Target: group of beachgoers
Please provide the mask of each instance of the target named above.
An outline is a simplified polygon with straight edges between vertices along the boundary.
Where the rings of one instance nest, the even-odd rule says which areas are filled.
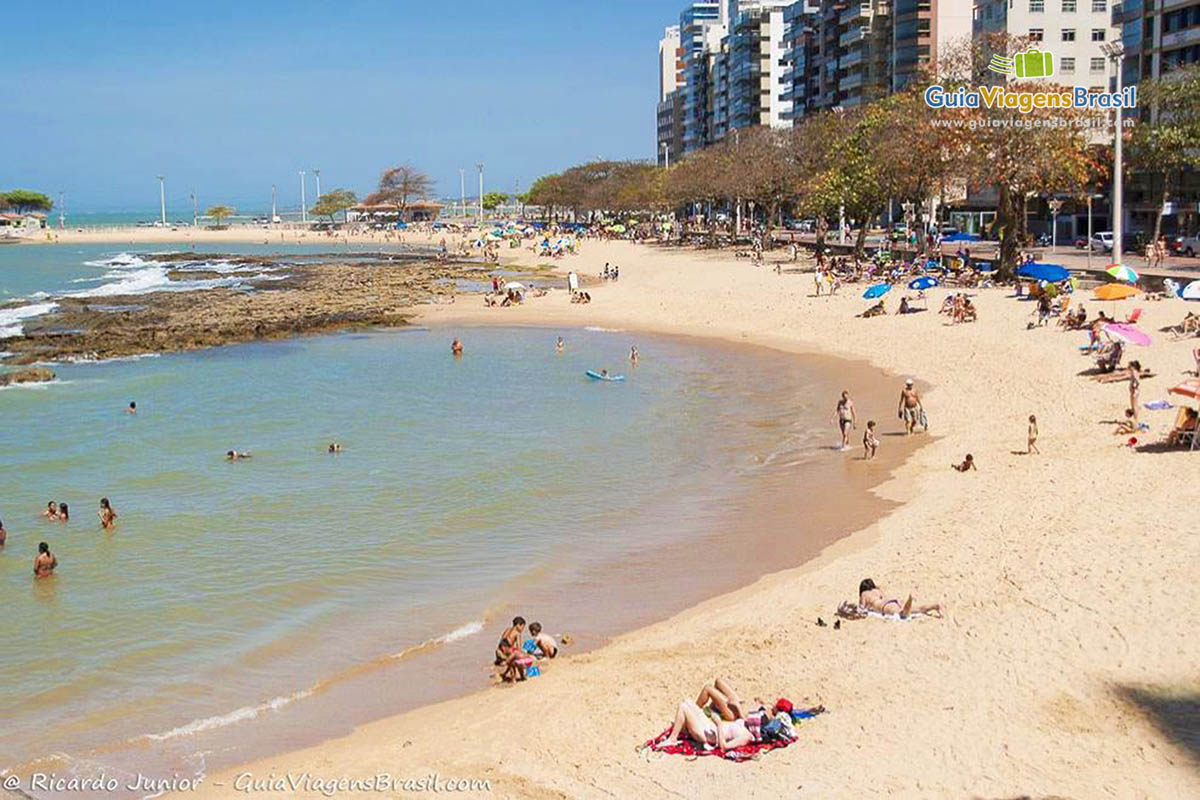
[[[47,542],[43,541],[38,544],[38,551],[33,562],[33,573],[35,578],[45,578],[53,574],[58,565],[58,561]],[[68,524],[71,518],[69,505],[65,502],[49,501],[39,516],[49,522]],[[118,516],[107,497],[102,497],[99,501],[98,516],[101,528],[109,532],[115,527]],[[0,548],[6,544],[7,534],[2,521],[0,521]]]
[[[526,621],[521,615],[513,618],[511,626],[505,630],[496,648],[494,656],[494,666],[500,668],[498,674],[501,681],[505,683],[515,683],[540,674],[538,663],[544,659],[554,659],[559,653],[559,644],[553,637],[544,631],[541,623],[536,621],[528,625],[529,636],[525,639]],[[568,644],[571,638],[565,634],[562,638],[564,644]]]
[[[913,379],[907,379],[900,393],[897,408],[897,416],[905,424],[905,434],[910,436],[917,432],[918,427],[925,433],[928,429],[927,417],[920,394]],[[846,451],[852,449],[850,442],[851,430],[858,427],[857,410],[848,390],[844,390],[837,401],[833,415],[833,420],[838,427],[841,436],[839,450]],[[871,460],[875,458],[880,443],[876,434],[877,425],[875,420],[868,420],[862,438],[864,460]]]

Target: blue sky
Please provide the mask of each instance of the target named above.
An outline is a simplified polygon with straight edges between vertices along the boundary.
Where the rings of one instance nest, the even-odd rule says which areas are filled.
[[[271,184],[278,186],[281,207],[299,207],[299,169],[321,169],[322,190],[341,186],[366,193],[385,165],[409,162],[434,177],[440,194],[458,194],[460,166],[468,168],[468,194],[478,182],[474,164],[484,161],[486,190],[525,190],[533,178],[590,158],[646,158],[653,157],[657,43],[664,26],[676,20],[682,3],[663,0],[510,0],[438,2],[343,0],[339,2],[126,2],[112,1],[11,5],[0,28],[5,74],[0,135],[0,188],[31,187],[55,196],[65,190],[69,211],[112,211],[156,209],[159,172],[167,176],[168,209],[179,218],[193,189],[204,206],[221,202],[256,211],[269,206]]]

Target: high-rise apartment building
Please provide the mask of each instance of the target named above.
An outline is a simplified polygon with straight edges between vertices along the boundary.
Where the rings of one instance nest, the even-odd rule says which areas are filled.
[[[894,0],[891,11],[892,25],[891,70],[892,91],[901,91],[918,76],[923,68],[957,46],[965,47],[972,36],[972,10],[968,3],[954,0]]]
[[[681,109],[678,102],[684,67],[678,26],[667,27],[659,45],[659,98],[656,111],[657,145],[657,157],[660,165],[668,163],[672,154],[677,156],[681,154]]]
[[[681,11],[679,25],[681,59],[684,65],[676,100],[680,120],[679,135],[682,152],[688,152],[702,148],[710,144],[711,108],[710,74],[713,53],[720,50],[720,43],[725,33],[725,11],[721,2],[694,2]]]
[[[1146,79],[1158,78],[1178,67],[1200,63],[1200,0],[1128,0],[1113,7],[1113,21],[1121,27],[1122,41],[1125,47],[1124,80],[1127,85]]]
[[[1029,39],[1037,47],[1051,53],[1054,60],[1054,81],[1061,84],[1107,92],[1113,71],[1102,47],[1120,34],[1112,25],[1110,0],[976,0],[973,11],[973,34],[977,40],[998,34]]]

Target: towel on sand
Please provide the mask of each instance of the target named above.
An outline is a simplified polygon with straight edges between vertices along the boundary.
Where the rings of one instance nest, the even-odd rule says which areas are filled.
[[[753,742],[738,748],[722,751],[715,747],[697,743],[690,739],[680,739],[676,744],[666,747],[661,747],[657,745],[669,736],[672,727],[668,726],[657,736],[645,743],[643,747],[659,752],[695,757],[717,755],[723,756],[727,760],[738,762],[757,758],[760,754],[771,750],[788,746],[791,742],[783,740],[776,740],[768,742]]]

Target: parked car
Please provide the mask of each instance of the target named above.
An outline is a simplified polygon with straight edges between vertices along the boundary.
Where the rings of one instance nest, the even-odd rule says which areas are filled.
[[[1093,235],[1090,242],[1091,250],[1095,252],[1111,253],[1113,246],[1113,232],[1098,232]]]
[[[1179,246],[1177,252],[1181,253],[1189,257],[1195,257],[1200,254],[1200,235],[1194,235],[1192,236],[1180,237]]]

